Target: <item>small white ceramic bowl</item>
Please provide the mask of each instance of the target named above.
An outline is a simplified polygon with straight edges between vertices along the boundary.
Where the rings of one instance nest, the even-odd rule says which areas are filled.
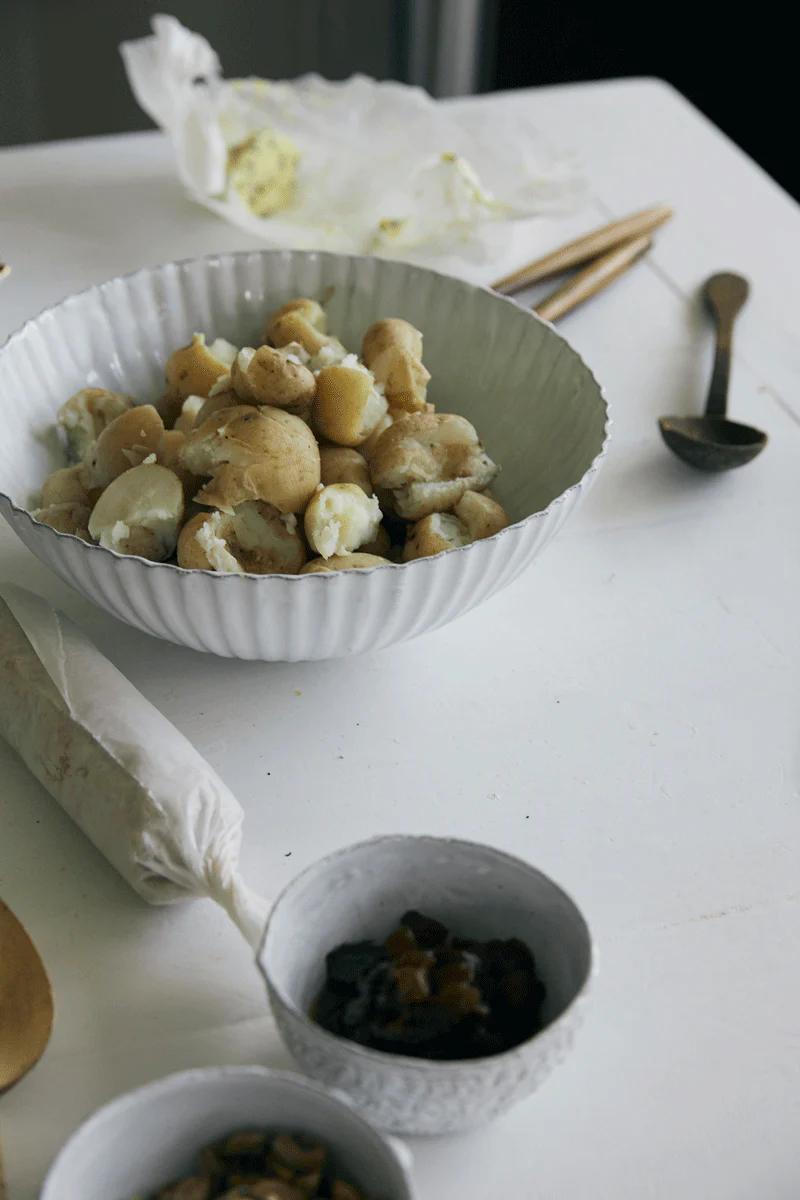
[[[381,1128],[407,1134],[439,1134],[462,1131],[484,1124],[536,1090],[568,1051],[585,1000],[592,967],[592,946],[588,926],[574,902],[549,878],[527,863],[485,845],[448,839],[400,836],[379,838],[341,850],[313,865],[289,884],[272,909],[258,957],[273,1012],[286,1043],[303,1071],[326,1084],[346,1092],[360,1111]],[[441,921],[462,936],[481,939],[519,937],[532,949],[547,990],[544,1011],[546,1027],[532,1038],[507,1052],[480,1059],[442,1062],[374,1051],[328,1033],[307,1016],[323,982],[325,954],[342,942],[385,937],[408,908],[416,908]]]
[[[407,1148],[380,1134],[346,1103],[318,1085],[292,1074],[254,1066],[196,1069],[172,1075],[118,1097],[86,1120],[63,1146],[50,1168],[39,1200],[126,1200],[148,1194],[192,1170],[199,1150],[238,1128],[258,1127],[306,1134],[327,1144],[344,1176],[370,1196],[386,1200],[415,1200],[409,1172],[410,1155]]]
[[[124,621],[158,637],[220,655],[263,660],[326,659],[377,649],[446,624],[512,581],[546,545],[589,488],[607,446],[607,407],[600,388],[584,362],[552,328],[512,301],[453,278],[398,262],[309,252],[261,251],[210,257],[143,270],[68,298],[22,327],[0,351],[0,510],[29,549],[84,595]],[[425,332],[425,360],[433,375],[429,396],[441,411],[456,411],[473,421],[502,471],[494,490],[516,523],[494,537],[432,559],[362,571],[295,576],[220,575],[125,557],[35,522],[28,511],[47,473],[64,462],[55,434],[56,409],[74,390],[102,385],[149,402],[162,394],[165,359],[195,331],[224,336],[238,344],[256,344],[267,311],[298,293],[327,300],[330,328],[357,350],[367,326],[380,316],[404,316]]]

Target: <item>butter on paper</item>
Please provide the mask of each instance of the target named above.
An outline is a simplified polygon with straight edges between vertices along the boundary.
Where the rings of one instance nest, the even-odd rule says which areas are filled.
[[[233,794],[192,745],[67,618],[49,606],[42,598],[15,585],[0,583],[0,733],[77,825],[138,894],[150,904],[164,904],[191,897],[210,897],[223,906],[251,945],[257,945],[267,916],[266,902],[245,885],[238,872],[243,813]]]
[[[509,223],[572,208],[584,190],[571,161],[553,151],[519,106],[504,106],[502,114],[467,104],[453,107],[434,100],[420,89],[357,75],[337,84],[309,74],[294,81],[224,80],[218,57],[205,39],[186,29],[172,16],[155,16],[152,36],[121,45],[126,72],[137,101],[172,140],[178,173],[190,194],[205,207],[274,245],[406,257],[444,267],[453,257],[480,260],[497,251],[499,229],[508,240]]]

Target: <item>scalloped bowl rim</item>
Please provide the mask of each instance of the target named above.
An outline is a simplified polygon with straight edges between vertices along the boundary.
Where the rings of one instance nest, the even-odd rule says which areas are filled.
[[[209,569],[179,567],[176,563],[152,561],[137,555],[125,555],[96,543],[88,543],[76,535],[59,531],[36,519],[29,510],[15,503],[7,493],[0,488],[0,498],[15,516],[46,532],[45,536],[79,543],[85,553],[99,552],[119,561],[135,561],[150,569],[167,570],[185,575],[201,575],[219,580],[234,578],[262,583],[271,579],[296,580],[313,578],[326,581],[341,574],[369,576],[380,570],[405,570],[435,564],[442,553],[402,563],[389,562],[366,568],[348,568],[344,570],[311,572],[305,575],[275,572],[267,574],[217,572]],[[547,327],[576,357],[594,384],[605,410],[602,446],[580,478],[557,496],[544,509],[528,514],[490,537],[442,552],[447,555],[468,553],[481,544],[496,541],[522,525],[545,517],[596,473],[608,453],[612,420],[605,390],[581,355],[553,326],[534,311],[525,309],[512,298],[495,292],[488,285],[473,284],[456,276],[415,264],[404,264],[417,270],[447,281],[456,281],[490,296],[497,301],[526,312],[532,320]],[[133,270],[68,294],[26,320],[9,335],[0,347],[0,370],[4,353],[44,317],[92,293],[101,293],[113,285],[173,267],[178,268],[198,263],[218,263],[223,260],[267,256],[304,256],[315,259],[372,261],[374,256],[341,254],[329,251],[264,249],[224,252],[167,261]]]
[[[580,907],[570,894],[548,874],[524,859],[494,846],[471,839],[423,834],[384,834],[342,847],[310,864],[283,887],[272,905],[256,954],[256,964],[270,992],[278,998],[283,1008],[324,1043],[335,1045],[354,1057],[374,1067],[395,1067],[427,1074],[455,1074],[465,1068],[478,1069],[517,1057],[564,1021],[568,1016],[584,1007],[598,972],[598,955],[589,924]],[[341,858],[355,851],[398,841],[413,842],[431,842],[454,848],[476,849],[490,853],[505,862],[541,877],[567,901],[584,927],[588,949],[588,964],[586,974],[578,990],[563,1010],[545,1026],[518,1044],[492,1055],[466,1059],[434,1060],[376,1050],[331,1033],[315,1022],[295,1004],[271,978],[265,963],[268,939],[277,909],[288,893],[307,876],[324,867],[331,867]]]

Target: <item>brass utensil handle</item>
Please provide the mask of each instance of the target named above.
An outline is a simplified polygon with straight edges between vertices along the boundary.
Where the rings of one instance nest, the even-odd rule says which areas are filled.
[[[533,308],[538,315],[549,321],[554,321],[574,309],[580,304],[605,288],[629,268],[653,244],[650,236],[641,236],[624,243],[597,259]]]
[[[492,286],[494,290],[506,294],[512,294],[534,283],[589,261],[624,242],[651,232],[670,218],[673,211],[669,206],[658,206],[613,222],[579,238],[495,282]]]
[[[732,353],[733,325],[749,294],[749,284],[745,278],[730,272],[713,275],[704,286],[705,301],[716,322],[717,334],[714,363],[705,412],[706,416],[726,417]]]

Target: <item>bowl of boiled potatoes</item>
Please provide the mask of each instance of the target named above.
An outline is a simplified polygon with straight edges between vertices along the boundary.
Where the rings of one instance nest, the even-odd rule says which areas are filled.
[[[0,454],[0,510],[26,545],[78,591],[121,619],[156,636],[219,655],[268,660],[326,659],[376,649],[441,626],[503,587],[529,565],[588,489],[606,452],[608,415],[602,390],[576,352],[547,324],[505,297],[419,267],[376,259],[308,252],[264,251],[210,257],[150,268],[69,297],[22,327],[0,350],[0,411],[6,430]]]

